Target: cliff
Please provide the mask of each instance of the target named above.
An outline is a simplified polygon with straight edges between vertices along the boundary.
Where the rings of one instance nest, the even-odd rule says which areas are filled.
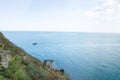
[[[0,80],[70,80],[65,74],[61,74],[61,72],[59,70],[55,69],[51,70],[48,68],[42,67],[44,66],[42,62],[36,58],[33,57],[28,54],[23,50],[9,41],[10,40],[6,39],[4,35],[0,32]]]

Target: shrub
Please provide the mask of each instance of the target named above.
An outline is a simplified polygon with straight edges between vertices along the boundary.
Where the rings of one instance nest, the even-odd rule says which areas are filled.
[[[38,78],[43,79],[47,79],[49,75],[47,72],[40,67],[37,67],[32,64],[29,64],[27,67],[28,71],[27,69],[28,72],[27,72],[30,77],[34,79]]]
[[[7,71],[8,74],[12,76],[10,77],[13,78],[15,80],[27,80],[28,77],[27,76],[25,73],[24,68],[21,64],[22,60],[23,59],[19,56],[17,55],[13,57],[9,63],[9,65]]]
[[[0,80],[7,80],[5,77],[0,75]]]
[[[17,80],[28,80],[26,75],[24,71],[22,70],[24,69],[19,69],[15,72],[14,77],[14,79]]]

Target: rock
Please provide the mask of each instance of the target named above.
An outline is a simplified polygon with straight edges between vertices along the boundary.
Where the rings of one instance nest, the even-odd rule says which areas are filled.
[[[23,60],[27,60],[27,56],[23,56]]]
[[[0,64],[5,68],[7,68],[10,60],[11,59],[11,55],[10,54],[9,55],[10,51],[2,50],[0,50],[1,60]]]

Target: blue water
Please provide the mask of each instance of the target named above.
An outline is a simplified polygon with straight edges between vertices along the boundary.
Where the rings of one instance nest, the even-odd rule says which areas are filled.
[[[45,59],[54,59],[54,66],[58,68],[59,69],[63,67],[66,73],[70,76],[72,80],[120,80],[120,34],[114,34],[96,33],[74,33],[56,32],[3,32],[6,37],[15,44],[19,46],[33,56],[36,57],[42,61]],[[33,45],[31,44],[35,42],[39,43],[37,45]]]

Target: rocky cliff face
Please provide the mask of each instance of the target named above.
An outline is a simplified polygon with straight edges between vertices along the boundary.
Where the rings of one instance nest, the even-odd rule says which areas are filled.
[[[0,80],[70,80],[65,74],[61,74],[61,72],[60,71],[56,69],[45,68],[42,66],[44,66],[42,62],[35,58],[29,55],[23,50],[12,43],[7,39],[5,38],[1,32],[0,33]]]
[[[7,50],[0,49],[0,57],[1,55],[0,62],[1,66],[5,67],[3,68],[8,68],[8,65],[11,58],[11,57],[10,53],[9,55],[10,51],[5,51]]]

